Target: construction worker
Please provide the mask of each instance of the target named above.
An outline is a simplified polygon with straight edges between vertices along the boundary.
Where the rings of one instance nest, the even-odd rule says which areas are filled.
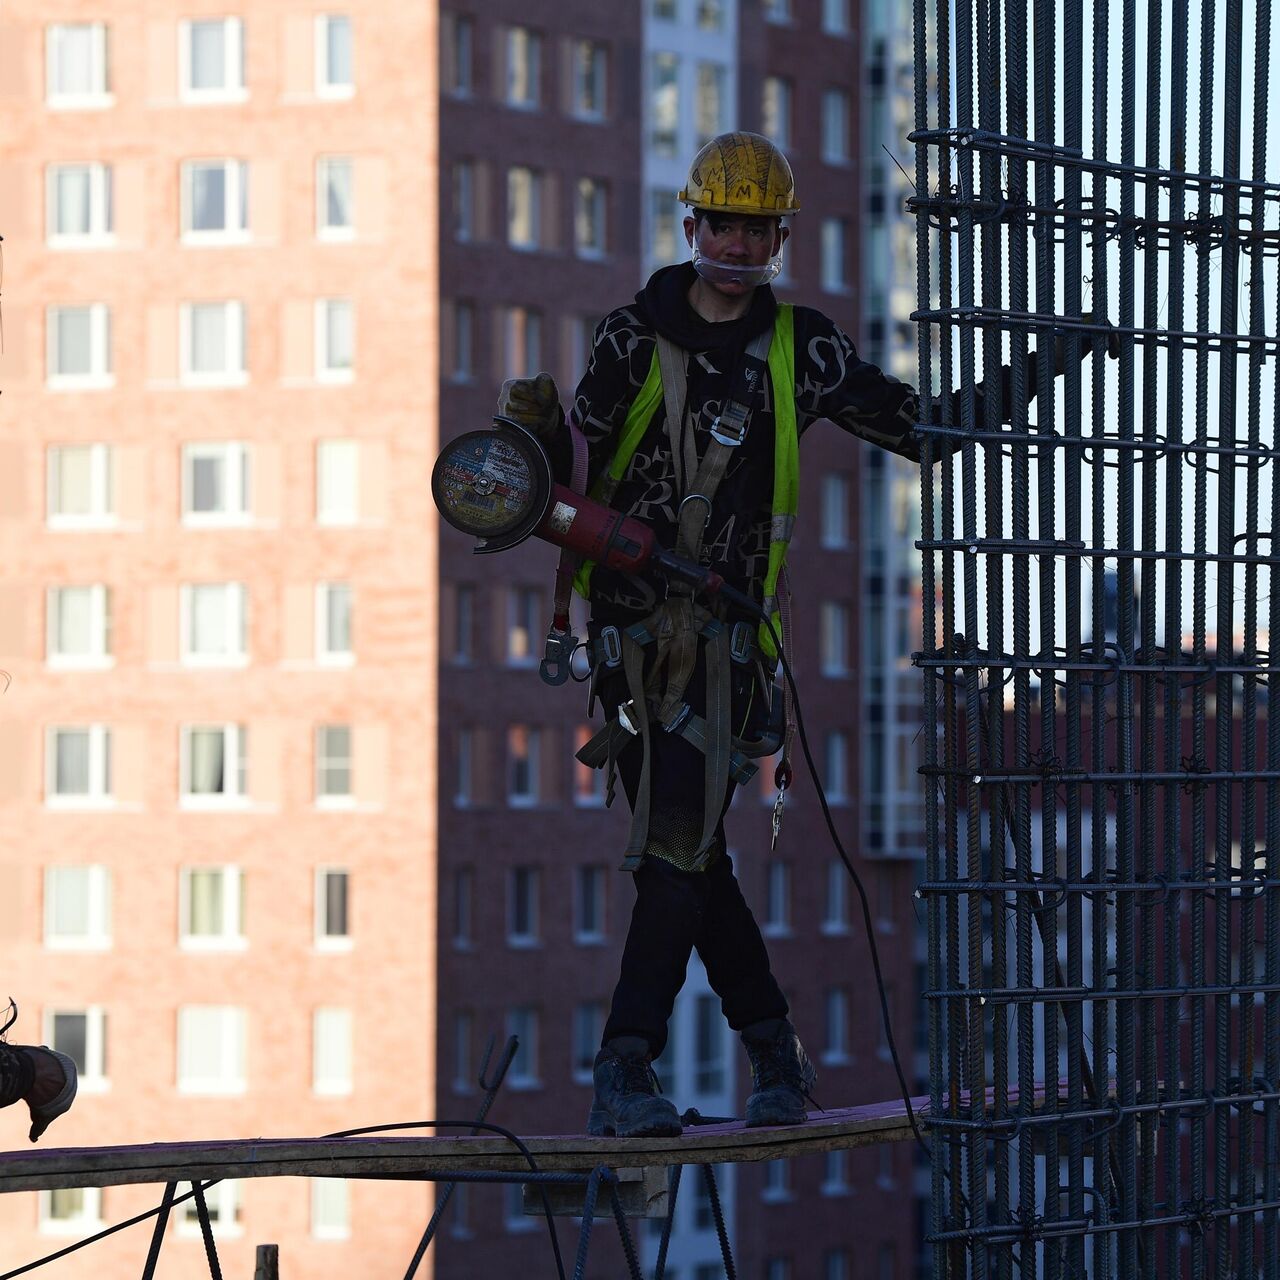
[[[908,458],[919,459],[915,391],[859,358],[847,334],[818,310],[780,305],[771,290],[790,231],[783,221],[800,209],[789,162],[761,135],[735,131],[715,138],[698,152],[679,198],[690,210],[683,223],[692,261],[658,270],[634,300],[602,320],[570,411],[586,442],[588,492],[653,527],[659,544],[707,565],[761,603],[781,634],[782,567],[796,512],[799,436],[819,418]],[[651,1064],[665,1048],[668,1021],[695,948],[730,1026],[742,1035],[754,1084],[745,1108],[748,1126],[801,1123],[816,1075],[792,1024],[756,921],[741,892],[725,844],[723,820],[737,782],[750,773],[750,745],[778,746],[762,729],[776,657],[772,632],[730,618],[656,576],[629,576],[586,564],[576,582],[590,602],[589,648],[593,685],[608,722],[578,758],[610,769],[620,775],[633,813],[625,868],[633,872],[636,898],[612,1005],[594,1067],[595,1096],[587,1131],[622,1136],[676,1135],[682,1130],[678,1111],[660,1092]],[[564,483],[573,471],[573,446],[553,379],[544,373],[504,384],[498,410],[538,433]]]
[[[44,1046],[12,1045],[0,1038],[0,1109],[22,1100],[27,1104],[31,1121],[29,1136],[31,1142],[36,1142],[51,1122],[70,1108],[77,1090],[77,1072],[74,1062],[67,1055]],[[17,1018],[17,1008],[10,1001],[11,1014],[0,1032],[2,1038]]]

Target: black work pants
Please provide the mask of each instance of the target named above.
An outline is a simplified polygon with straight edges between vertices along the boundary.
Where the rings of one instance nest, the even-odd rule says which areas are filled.
[[[611,1008],[603,1038],[606,1042],[618,1036],[641,1036],[649,1042],[654,1058],[660,1055],[667,1041],[667,1025],[684,980],[691,951],[697,949],[730,1027],[738,1031],[761,1020],[788,1016],[788,1004],[773,976],[761,932],[741,892],[728,852],[723,852],[704,871],[684,872],[660,858],[648,856],[634,874],[636,899]]]

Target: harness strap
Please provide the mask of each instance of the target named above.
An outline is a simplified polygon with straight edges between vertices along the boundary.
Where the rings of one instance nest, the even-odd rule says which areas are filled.
[[[623,638],[623,664],[630,696],[636,715],[643,754],[642,766],[629,836],[621,869],[631,871],[638,870],[643,858],[648,836],[650,804],[651,768],[651,726],[647,706],[643,674],[644,656],[643,646],[627,630]]]
[[[693,431],[685,432],[687,401],[687,353],[659,333],[656,338],[656,349],[661,373],[664,403],[665,428],[671,448],[677,493],[684,494],[689,477],[696,472],[698,465],[696,442]]]
[[[633,735],[615,719],[609,721],[575,753],[575,759],[586,767],[597,769],[608,768]],[[736,744],[730,754],[729,775],[737,785],[746,785],[758,772],[759,766]],[[699,751],[705,751],[707,728],[707,722],[704,717],[692,714],[684,720],[676,732]]]
[[[728,780],[732,743],[729,629],[723,627],[708,642],[706,648],[706,722],[704,766],[704,822],[700,841],[693,866],[694,870],[702,869],[710,859],[711,849],[720,820]]]

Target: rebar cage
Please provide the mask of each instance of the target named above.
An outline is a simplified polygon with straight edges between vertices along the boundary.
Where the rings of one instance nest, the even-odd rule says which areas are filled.
[[[914,0],[918,309],[921,400],[925,784],[930,792],[925,879],[932,1197],[929,1242],[935,1276],[1280,1276],[1280,717],[1267,717],[1280,615],[1273,531],[1280,525],[1276,461],[1277,256],[1280,232],[1280,140],[1269,133],[1270,0]]]

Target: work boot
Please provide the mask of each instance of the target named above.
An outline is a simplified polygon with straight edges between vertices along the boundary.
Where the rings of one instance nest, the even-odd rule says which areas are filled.
[[[77,1071],[74,1063],[68,1056],[43,1046],[12,1045],[0,1040],[0,1107],[8,1106],[20,1100],[27,1103],[31,1119],[29,1139],[36,1142],[51,1122],[70,1108],[77,1090]]]
[[[671,1102],[660,1096],[660,1088],[651,1064],[651,1055],[648,1043],[640,1037],[619,1037],[610,1041],[597,1054],[593,1071],[595,1094],[587,1126],[588,1134],[596,1136],[645,1137],[679,1136],[682,1131],[679,1115]]]
[[[801,1124],[806,1120],[805,1102],[816,1083],[816,1071],[806,1054],[793,1026],[785,1019],[767,1019],[746,1028],[740,1033],[750,1061],[753,1089],[746,1103],[746,1125],[752,1127]]]

